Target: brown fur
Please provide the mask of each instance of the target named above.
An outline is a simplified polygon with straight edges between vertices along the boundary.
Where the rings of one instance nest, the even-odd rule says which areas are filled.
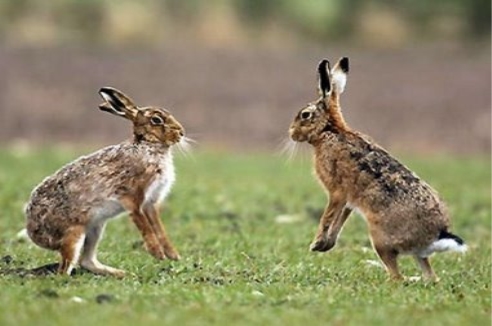
[[[296,141],[306,141],[314,147],[315,170],[317,176],[329,195],[329,203],[321,218],[315,238],[310,247],[312,251],[328,251],[334,246],[343,226],[353,209],[356,208],[366,217],[373,246],[392,278],[401,278],[397,264],[398,254],[413,254],[417,260],[427,278],[436,278],[427,258],[421,253],[439,238],[440,233],[447,230],[449,226],[449,217],[445,205],[434,190],[416,175],[368,137],[350,128],[345,122],[341,113],[339,98],[346,82],[338,84],[335,76],[331,90],[320,90],[321,98],[300,110],[289,130],[291,138]],[[346,71],[340,71],[340,61],[332,71],[327,73],[325,79],[348,71],[348,59],[346,59]]]
[[[179,256],[166,234],[159,217],[157,207],[174,182],[174,168],[170,146],[180,141],[184,133],[184,129],[166,110],[154,107],[139,108],[125,95],[119,91],[109,88],[104,88],[100,91],[105,100],[100,109],[128,119],[133,122],[133,140],[107,147],[87,156],[82,157],[68,164],[46,179],[34,189],[26,209],[27,231],[33,242],[44,248],[59,251],[62,257],[59,272],[69,274],[71,270],[79,261],[82,266],[96,273],[122,276],[125,272],[98,263],[96,256],[97,245],[102,235],[106,221],[124,211],[129,212],[133,221],[142,235],[147,249],[156,259],[179,259]]]

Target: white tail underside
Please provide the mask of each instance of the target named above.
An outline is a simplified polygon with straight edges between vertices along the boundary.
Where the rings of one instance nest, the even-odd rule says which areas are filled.
[[[430,255],[435,252],[452,251],[454,251],[462,253],[466,252],[468,248],[467,245],[463,244],[459,244],[456,240],[447,238],[443,239],[441,239],[434,242],[428,247],[418,254],[422,257],[426,257]]]

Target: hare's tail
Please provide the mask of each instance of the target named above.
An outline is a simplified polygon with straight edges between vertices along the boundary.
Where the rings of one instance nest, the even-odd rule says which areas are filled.
[[[442,230],[439,234],[438,239],[429,245],[429,246],[418,253],[419,257],[426,257],[436,252],[450,251],[454,251],[458,252],[463,253],[467,251],[467,246],[462,239],[458,236],[451,233],[446,230]]]
[[[438,240],[430,245],[434,247],[434,251],[455,251],[463,253],[467,250],[467,246],[462,239],[458,236],[451,233],[446,230],[442,230],[438,236]]]

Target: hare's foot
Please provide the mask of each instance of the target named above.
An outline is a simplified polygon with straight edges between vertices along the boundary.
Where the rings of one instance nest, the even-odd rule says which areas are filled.
[[[336,243],[337,242],[333,240],[325,237],[326,236],[317,236],[310,245],[310,251],[313,251],[324,252],[328,251],[334,247]]]
[[[69,229],[66,233],[61,242],[60,250],[59,250],[62,257],[61,262],[58,269],[58,273],[61,274],[71,275],[71,273],[76,264],[78,263],[85,239],[85,228],[82,226],[76,226]]]
[[[433,270],[428,257],[424,257],[414,256],[417,262],[421,268],[422,269],[423,277],[426,281],[437,282],[439,282],[439,279]]]
[[[415,276],[405,277],[403,279],[408,282],[411,283],[423,282],[426,283],[437,283],[440,281],[439,278],[432,279],[424,276],[418,275]]]
[[[98,260],[95,259],[91,260],[82,260],[80,264],[81,266],[82,267],[86,269],[95,274],[102,275],[111,275],[116,277],[121,278],[125,276],[125,271],[108,266],[101,263]]]

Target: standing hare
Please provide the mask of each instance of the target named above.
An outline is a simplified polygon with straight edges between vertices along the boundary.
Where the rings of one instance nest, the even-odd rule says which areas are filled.
[[[129,97],[114,88],[104,87],[99,92],[105,102],[98,107],[103,111],[128,119],[133,123],[133,140],[107,147],[87,156],[83,156],[68,164],[46,179],[34,189],[25,211],[27,219],[27,232],[32,241],[43,248],[59,251],[61,255],[61,262],[58,270],[60,274],[69,274],[78,263],[84,268],[96,274],[108,274],[120,277],[124,275],[124,271],[104,265],[97,260],[96,255],[97,246],[102,236],[107,220],[125,211],[129,212],[133,221],[143,237],[147,249],[156,259],[168,259],[178,260],[179,256],[169,239],[159,218],[158,205],[169,192],[175,179],[171,146],[183,140],[184,130],[180,123],[166,110],[156,107],[137,107]]]
[[[391,278],[402,279],[397,262],[398,255],[403,254],[413,255],[423,271],[423,276],[428,279],[437,280],[428,258],[432,253],[450,250],[463,252],[467,249],[462,239],[449,232],[449,216],[445,205],[433,189],[405,166],[366,136],[350,128],[342,117],[339,99],[344,90],[349,66],[348,58],[344,57],[331,69],[328,60],[322,60],[318,68],[319,88],[320,98],[299,111],[289,129],[290,138],[298,142],[307,142],[314,147],[315,171],[320,181],[329,195],[329,202],[320,220],[316,236],[310,246],[310,250],[324,252],[334,247],[344,224],[352,211],[356,208],[366,219],[373,247],[379,256]]]

